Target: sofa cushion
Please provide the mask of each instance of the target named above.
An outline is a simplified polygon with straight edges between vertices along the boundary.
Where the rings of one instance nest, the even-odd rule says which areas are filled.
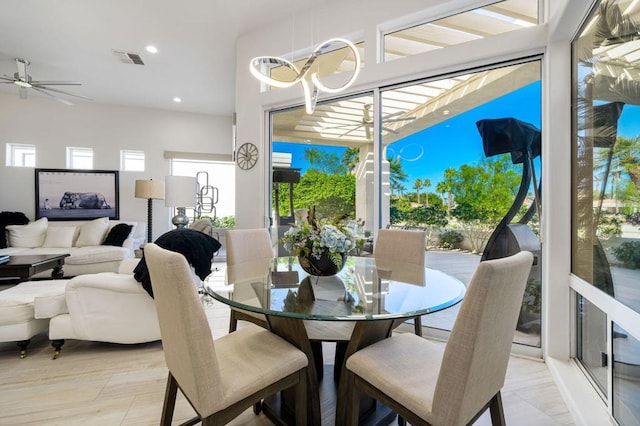
[[[32,281],[21,283],[6,290],[0,291],[0,324],[17,324],[34,319],[34,299],[39,296],[41,297],[48,296],[52,297],[63,294],[68,280],[48,280],[44,281]]]
[[[42,247],[48,248],[53,247],[62,247],[60,248],[72,247],[73,239],[76,227],[53,227],[51,226],[47,228],[45,239]]]
[[[102,218],[98,218],[80,226],[80,232],[77,240],[75,244],[76,247],[95,246],[101,245],[107,231],[109,224],[109,219],[106,217]]]
[[[127,224],[123,223],[119,223],[111,228],[102,244],[105,245],[117,246],[121,247],[126,239],[128,238],[132,231],[134,226]]]
[[[35,221],[25,225],[10,225],[6,227],[9,233],[9,245],[13,247],[33,248],[42,246],[46,235],[48,221],[46,217],[44,217]]]
[[[72,248],[71,255],[70,257],[65,258],[65,265],[75,265],[90,264],[106,262],[120,261],[129,257],[130,253],[131,253],[129,249],[120,247],[99,245],[97,246],[89,246]]]

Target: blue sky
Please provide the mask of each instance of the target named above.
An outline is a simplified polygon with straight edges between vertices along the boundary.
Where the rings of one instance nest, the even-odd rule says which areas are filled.
[[[416,179],[428,179],[432,182],[431,191],[442,178],[444,170],[448,168],[457,168],[463,164],[474,164],[484,157],[481,138],[475,123],[482,119],[503,118],[512,117],[540,128],[541,112],[541,85],[538,81],[487,103],[467,112],[453,117],[436,125],[395,142],[388,147],[387,154],[394,157],[400,156],[403,169],[409,176],[405,182],[406,189],[411,189]],[[304,158],[304,151],[312,147],[335,153],[341,158],[345,148],[274,142],[274,152],[289,152],[293,154],[292,167],[300,168],[304,171],[310,165]]]

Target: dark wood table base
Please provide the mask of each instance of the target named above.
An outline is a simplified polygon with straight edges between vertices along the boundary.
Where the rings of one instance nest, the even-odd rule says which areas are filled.
[[[347,391],[346,386],[344,362],[349,356],[358,350],[390,336],[393,330],[401,324],[406,319],[380,320],[368,320],[356,322],[352,337],[348,344],[336,350],[345,353],[339,353],[340,365],[333,365],[338,372],[340,379],[336,385],[334,373],[328,369],[322,369],[323,375],[320,381],[317,373],[319,370],[315,359],[314,350],[306,332],[303,321],[297,319],[274,316],[268,316],[267,320],[271,331],[293,344],[307,354],[309,361],[309,366],[314,368],[308,368],[308,389],[317,389],[318,392],[308,392],[308,425],[318,426],[331,424],[340,425],[344,424],[346,409],[344,405]],[[293,395],[284,392],[265,400],[262,405],[262,409],[269,418],[277,424],[291,424],[294,418],[293,407]],[[367,425],[382,424],[389,424],[397,416],[391,410],[371,399],[361,400],[361,424]]]

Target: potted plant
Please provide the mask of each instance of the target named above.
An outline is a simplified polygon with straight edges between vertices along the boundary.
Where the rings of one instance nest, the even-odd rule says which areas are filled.
[[[356,247],[356,239],[344,223],[345,216],[332,220],[315,217],[315,207],[310,209],[306,220],[301,223],[293,225],[279,241],[291,255],[298,256],[299,262],[303,269],[310,274],[320,276],[334,275],[342,269],[348,253]]]

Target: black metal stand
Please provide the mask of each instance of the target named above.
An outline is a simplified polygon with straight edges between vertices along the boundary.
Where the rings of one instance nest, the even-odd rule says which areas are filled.
[[[152,200],[150,197],[148,200],[148,206],[147,225],[147,229],[148,233],[147,234],[147,243],[151,243],[152,241]]]

